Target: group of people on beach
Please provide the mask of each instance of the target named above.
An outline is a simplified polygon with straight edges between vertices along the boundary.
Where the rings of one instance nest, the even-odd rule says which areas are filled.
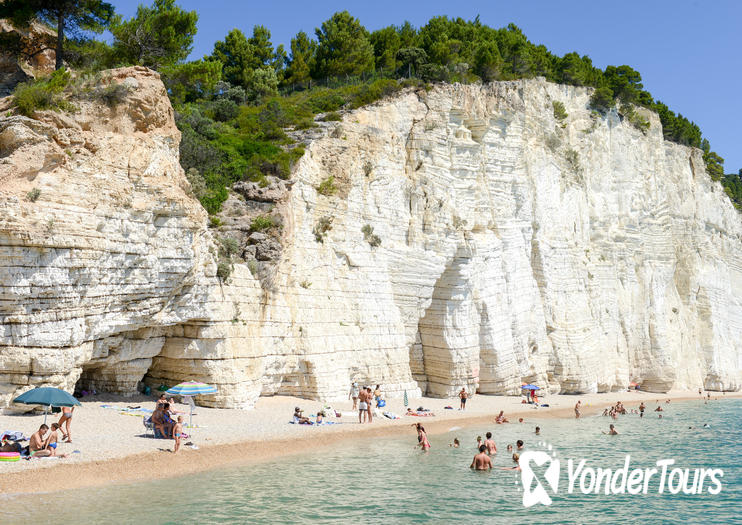
[[[155,409],[151,417],[151,421],[155,435],[155,437],[159,437],[167,439],[174,439],[175,443],[173,452],[177,453],[180,448],[181,442],[183,435],[183,416],[178,414],[174,407],[174,398],[168,400],[163,393],[157,400]]]
[[[0,448],[0,452],[18,452],[24,458],[29,459],[36,457],[58,457],[62,458],[67,457],[67,454],[60,454],[57,450],[58,444],[61,442],[72,443],[71,432],[71,423],[74,407],[62,407],[62,413],[58,422],[51,424],[51,429],[47,424],[42,424],[36,432],[34,432],[29,440],[29,444],[24,447],[19,441],[4,443]],[[60,441],[58,432],[62,432],[62,440]]]
[[[373,408],[380,408],[387,405],[380,387],[382,385],[378,384],[373,392],[370,386],[364,386],[360,388],[356,382],[352,382],[349,397],[353,402],[353,410],[358,410],[359,423],[367,422],[372,424],[373,420]]]

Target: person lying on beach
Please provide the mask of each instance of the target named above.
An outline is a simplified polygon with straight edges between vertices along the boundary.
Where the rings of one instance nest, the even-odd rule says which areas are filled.
[[[323,423],[323,419],[325,414],[321,411],[319,411],[316,416],[316,419],[315,424],[319,425]]]
[[[484,441],[484,445],[486,448],[487,452],[489,455],[496,454],[497,452],[497,448],[495,443],[492,439],[492,433],[487,431],[486,436],[486,440]]]
[[[458,439],[459,438],[454,438],[453,443],[449,444],[449,447],[458,448],[460,448],[460,443]]]
[[[303,416],[303,411],[299,408],[301,407],[295,407],[295,411],[293,415],[293,419],[294,423],[301,424],[311,424],[311,422],[308,418]]]
[[[479,453],[475,455],[472,462],[470,466],[471,469],[480,470],[491,470],[493,466],[492,461],[488,454],[486,452],[487,449],[485,445],[481,445],[479,448]]]
[[[505,470],[511,470],[520,471],[521,469],[519,465],[519,458],[520,458],[519,454],[515,453],[512,456],[513,461],[515,465],[511,467],[500,467],[500,469]]]
[[[606,433],[605,431],[601,432],[604,434],[611,435],[618,435],[619,433],[615,428],[613,424],[610,424],[609,427],[609,432]]]
[[[509,423],[509,420],[504,416],[504,412],[505,411],[501,410],[497,417],[496,415],[495,421],[497,424],[508,423]]]
[[[177,422],[173,428],[173,436],[175,441],[173,453],[177,453],[179,449],[181,444],[182,434],[182,428],[183,416],[178,416]]]
[[[46,442],[44,436],[49,428],[46,424],[42,424],[39,428],[39,430],[31,436],[28,448],[29,456],[32,457],[44,457],[52,455],[51,451],[46,448]]]

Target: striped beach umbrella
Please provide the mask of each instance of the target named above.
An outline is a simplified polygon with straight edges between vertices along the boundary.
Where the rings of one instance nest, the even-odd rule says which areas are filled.
[[[217,388],[214,386],[199,382],[190,381],[181,383],[167,390],[165,394],[169,395],[192,396],[203,394],[213,394],[217,392]],[[192,423],[193,409],[194,405],[191,401],[190,406],[189,427],[193,428]]]
[[[408,397],[407,392],[405,389],[403,398],[404,406],[407,407],[408,407]]]

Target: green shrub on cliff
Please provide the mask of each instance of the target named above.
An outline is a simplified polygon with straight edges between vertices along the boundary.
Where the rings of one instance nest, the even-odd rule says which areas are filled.
[[[20,113],[25,116],[32,117],[36,111],[49,110],[69,109],[72,105],[61,96],[70,81],[70,74],[64,69],[57,70],[48,77],[19,84],[16,87],[13,94],[13,103]]]

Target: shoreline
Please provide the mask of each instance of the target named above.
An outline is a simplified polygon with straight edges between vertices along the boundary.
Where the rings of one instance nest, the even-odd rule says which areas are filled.
[[[432,435],[445,434],[454,426],[459,431],[489,423],[495,428],[494,417],[497,412],[488,408],[492,405],[511,405],[503,409],[513,425],[519,425],[518,418],[523,417],[525,426],[536,420],[574,417],[574,403],[579,399],[583,400],[583,417],[593,416],[621,399],[627,408],[634,408],[641,400],[650,405],[658,400],[663,407],[666,401],[701,401],[701,396],[691,391],[675,391],[664,394],[625,391],[601,394],[548,396],[549,408],[534,409],[530,404],[512,406],[517,397],[476,395],[474,399],[486,406],[485,411],[475,410],[468,412],[436,410],[436,417],[422,418],[404,416],[397,420],[383,419],[381,424],[350,424],[346,427],[299,427],[292,425],[279,428],[279,435],[209,444],[193,436],[199,447],[196,451],[184,446],[177,455],[171,453],[173,440],[147,440],[158,446],[153,450],[122,454],[116,457],[62,463],[63,459],[54,461],[52,465],[40,465],[49,462],[42,460],[20,461],[24,468],[9,472],[0,465],[0,494],[14,496],[41,494],[113,484],[124,484],[165,479],[226,468],[234,468],[307,452],[317,452],[347,439],[396,436],[407,434],[414,439],[409,427],[416,422],[424,422],[427,432]],[[267,404],[288,406],[311,403],[304,400],[298,401],[294,398],[279,399]],[[731,392],[726,395],[713,396],[712,400],[734,399],[742,397],[742,392]],[[412,403],[452,402],[447,400],[425,398]],[[64,486],[49,486],[54,480],[64,480]]]

